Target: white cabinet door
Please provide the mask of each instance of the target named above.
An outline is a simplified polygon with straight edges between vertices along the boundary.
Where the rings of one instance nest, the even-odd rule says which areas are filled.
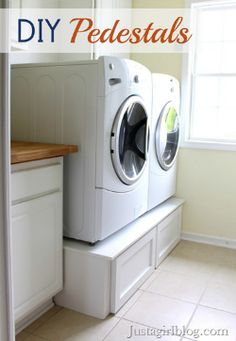
[[[53,296],[62,289],[62,192],[52,194],[13,206],[12,211],[12,226],[13,272],[14,294],[15,320],[17,321],[28,314],[45,301]]]
[[[144,282],[151,274],[154,270],[155,266],[155,255],[156,233],[156,229],[154,229],[147,234],[137,242],[133,245],[129,247],[126,251],[119,256],[112,262],[111,287],[111,312],[116,313],[120,308]]]
[[[180,241],[181,233],[181,223],[182,213],[182,209],[181,207],[179,208],[173,212],[166,218],[157,226],[157,252],[156,267],[161,263],[174,248],[178,243]]]

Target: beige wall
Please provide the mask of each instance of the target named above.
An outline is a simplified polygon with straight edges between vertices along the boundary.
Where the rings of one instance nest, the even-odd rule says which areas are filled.
[[[184,208],[183,223],[183,231],[187,232],[206,235],[236,239],[236,183],[235,179],[236,175],[236,157],[235,152],[217,151],[186,149],[181,149],[179,155],[177,189],[177,195],[186,199],[186,203]]]
[[[131,57],[134,60],[147,66],[152,72],[157,73],[165,73],[173,75],[175,77],[180,80],[181,76],[181,68],[182,58],[181,54],[165,54],[161,53],[163,54],[132,54]]]
[[[236,239],[236,153],[232,152],[203,150],[187,149],[181,149],[179,154],[177,184],[177,195],[187,200],[183,212],[183,232],[207,235],[232,239]],[[169,73],[181,80],[181,70],[182,56],[177,54],[172,55],[162,54],[135,54],[132,58],[146,65],[153,72],[158,72]],[[133,0],[133,4],[134,8],[143,7],[184,7],[184,0],[149,0],[145,1],[139,0]]]

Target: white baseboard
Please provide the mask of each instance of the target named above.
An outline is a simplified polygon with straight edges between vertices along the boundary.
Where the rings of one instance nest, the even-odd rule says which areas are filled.
[[[16,321],[15,329],[15,333],[16,335],[21,332],[21,331],[27,327],[41,316],[55,305],[51,298],[50,299],[39,307],[33,312],[21,320],[17,322]]]
[[[223,247],[232,249],[236,249],[236,239],[229,239],[221,237],[212,236],[200,234],[184,232],[182,232],[181,235],[181,239],[195,242],[213,245]]]

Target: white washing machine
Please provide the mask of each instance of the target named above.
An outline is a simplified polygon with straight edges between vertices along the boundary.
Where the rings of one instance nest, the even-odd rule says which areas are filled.
[[[178,80],[169,75],[163,74],[152,74],[153,84],[153,101],[151,127],[150,151],[149,180],[148,210],[149,210],[160,204],[175,194],[176,188],[176,159],[178,154],[180,134],[179,129],[180,128],[179,121],[180,89]]]
[[[13,124],[16,116],[16,122],[14,130],[17,139],[26,137],[19,134],[22,130],[19,117],[26,114],[27,108],[34,111],[32,119],[37,118],[34,128],[35,134],[33,141],[47,141],[55,132],[55,138],[51,138],[48,142],[58,142],[79,145],[79,153],[71,155],[65,158],[64,169],[64,236],[93,243],[105,238],[134,220],[147,211],[149,166],[149,120],[151,116],[152,98],[152,77],[150,71],[143,66],[133,61],[111,57],[102,57],[98,60],[69,63],[14,66],[12,70]],[[51,135],[45,138],[50,126]]]

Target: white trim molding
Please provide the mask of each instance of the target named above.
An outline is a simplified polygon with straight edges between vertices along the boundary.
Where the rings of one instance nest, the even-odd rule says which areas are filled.
[[[180,144],[180,148],[191,149],[204,149],[208,150],[227,151],[236,151],[236,143],[214,142],[206,141],[202,141],[196,140],[196,141],[188,139],[184,139],[183,136]]]
[[[183,54],[182,63],[181,102],[181,132],[180,147],[190,149],[200,149],[226,151],[236,151],[236,140],[233,135],[232,139],[225,138],[206,136],[202,139],[201,136],[193,136],[192,131],[193,108],[195,101],[195,84],[196,76],[219,77],[236,77],[234,70],[230,73],[214,72],[202,73],[196,72],[195,66],[196,52],[198,49],[197,37],[196,33],[188,54]],[[191,14],[189,20],[189,24],[192,32],[197,32],[197,9],[201,9],[205,10],[210,8],[214,9],[223,8],[235,5],[235,0],[185,0],[185,6],[191,10]]]
[[[221,237],[206,235],[193,233],[183,232],[181,234],[181,239],[194,242],[207,244],[216,246],[223,247],[231,249],[236,249],[236,239],[232,239]]]
[[[6,54],[0,54],[0,339],[3,340],[11,341],[15,340],[14,324],[13,303],[12,283],[11,260],[11,231],[10,208],[10,75],[9,56]],[[8,4],[8,2],[4,0],[0,0],[0,8],[5,8]]]
[[[10,200],[10,73],[9,54],[0,54],[0,340],[13,341],[15,338],[13,304],[12,280],[11,261],[11,239]],[[9,0],[0,0],[0,8],[9,8]],[[3,37],[7,35],[8,32],[4,31]],[[5,22],[0,23],[6,28]]]

